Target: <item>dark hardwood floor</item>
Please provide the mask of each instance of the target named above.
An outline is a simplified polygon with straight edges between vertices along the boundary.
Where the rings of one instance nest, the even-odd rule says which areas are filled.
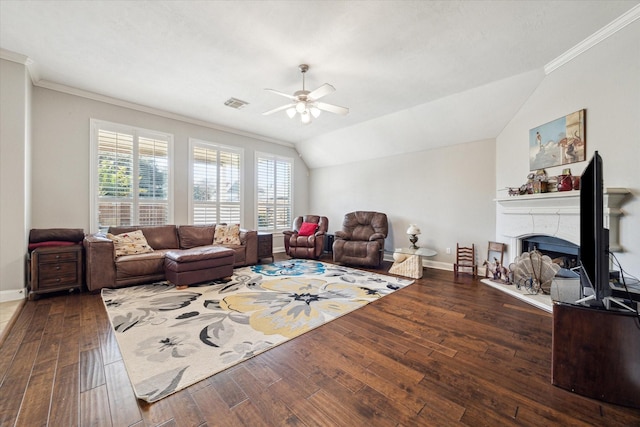
[[[99,293],[64,294],[27,302],[0,349],[0,426],[272,426],[283,425],[310,426],[377,426],[460,425],[481,426],[522,425],[526,426],[575,425],[640,426],[640,410],[616,406],[585,398],[553,386],[550,382],[552,316],[464,275],[455,283],[452,272],[425,269],[425,277],[410,286],[155,403],[146,405],[135,398]]]

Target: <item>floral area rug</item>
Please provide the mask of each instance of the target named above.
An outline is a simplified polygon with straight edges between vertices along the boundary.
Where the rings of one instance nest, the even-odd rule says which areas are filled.
[[[118,289],[102,289],[102,296],[130,379],[137,397],[148,402],[153,402],[191,385],[212,375],[408,285],[414,281],[315,261],[294,259],[285,261],[235,269],[232,278],[178,290],[167,281]]]

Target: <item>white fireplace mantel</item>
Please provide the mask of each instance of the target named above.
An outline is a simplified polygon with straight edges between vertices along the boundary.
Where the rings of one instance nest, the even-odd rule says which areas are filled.
[[[497,235],[508,241],[509,247],[516,251],[509,250],[511,260],[521,252],[520,239],[524,237],[538,234],[554,236],[571,242],[580,245],[580,196],[579,191],[569,191],[504,197],[496,199],[497,207]],[[604,226],[609,229],[610,241],[610,250],[614,252],[622,251],[619,241],[619,220],[623,213],[621,208],[625,199],[631,192],[625,188],[606,188],[604,194]]]

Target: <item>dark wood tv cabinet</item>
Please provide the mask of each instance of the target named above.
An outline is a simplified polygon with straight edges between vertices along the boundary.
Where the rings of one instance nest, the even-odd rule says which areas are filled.
[[[552,366],[552,384],[584,396],[619,405],[640,408],[640,324],[634,313],[603,310],[563,303],[554,303],[553,310]]]

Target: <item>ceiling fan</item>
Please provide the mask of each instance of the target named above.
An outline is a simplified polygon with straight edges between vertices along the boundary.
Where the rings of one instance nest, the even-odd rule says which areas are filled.
[[[299,68],[302,74],[302,90],[298,90],[292,95],[287,94],[273,89],[264,89],[266,90],[285,97],[291,100],[291,103],[276,108],[263,113],[263,115],[269,115],[281,111],[286,110],[287,115],[292,118],[299,113],[302,124],[307,124],[311,123],[312,117],[316,118],[320,116],[321,111],[325,111],[337,114],[345,115],[349,113],[348,108],[321,102],[318,102],[319,99],[335,91],[335,88],[331,85],[326,83],[313,91],[309,91],[305,89],[305,74],[309,69],[308,64],[300,64]]]

